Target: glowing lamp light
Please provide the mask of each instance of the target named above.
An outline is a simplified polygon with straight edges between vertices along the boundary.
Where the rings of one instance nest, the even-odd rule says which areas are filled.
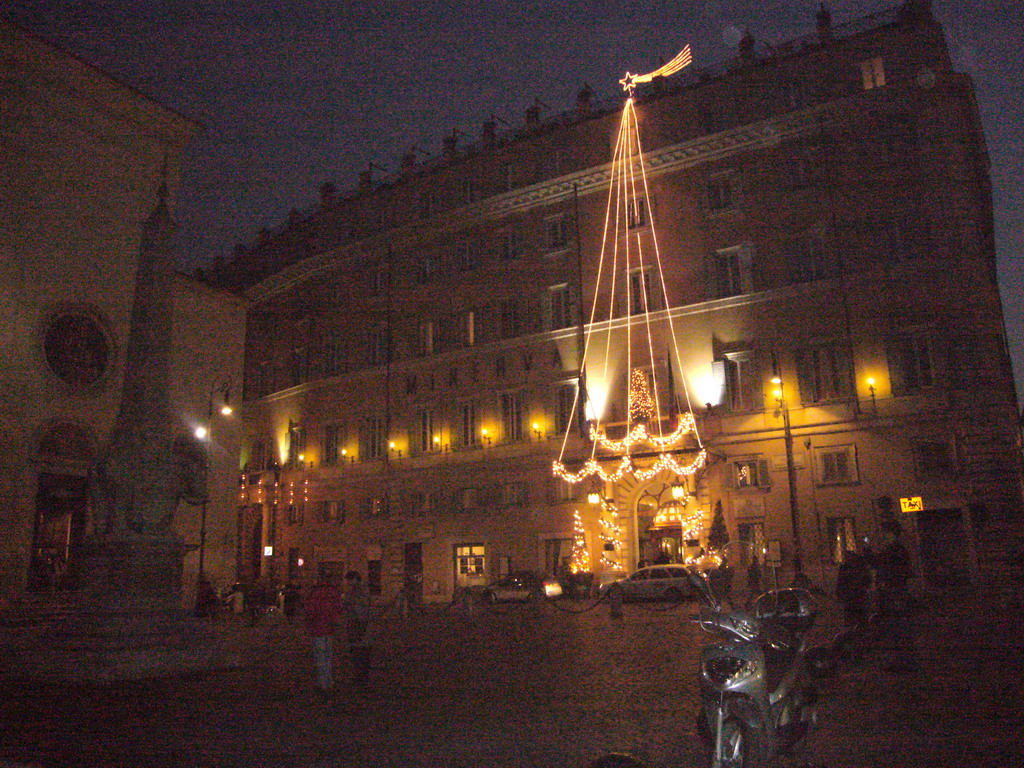
[[[394,450],[396,447],[396,445],[394,441],[389,441],[389,449]]]
[[[297,561],[297,565],[300,567],[304,566],[305,563],[303,558],[299,557]]]
[[[342,448],[341,451],[341,455],[343,456],[347,456],[348,454],[348,452],[346,448]]]
[[[231,415],[233,413],[233,409],[229,405],[225,404],[220,408],[220,413],[225,416]]]
[[[440,443],[440,437],[436,435],[434,435],[432,440],[434,445],[439,445]]]
[[[771,379],[771,383],[778,385],[779,385],[783,382],[779,376],[776,376]]]
[[[594,505],[598,505],[601,500],[601,495],[597,492],[590,492],[587,497],[588,503]]]
[[[200,426],[195,429],[194,433],[196,437],[201,440],[207,439],[208,431],[206,427]]]
[[[298,460],[301,462],[305,461],[305,455],[304,453],[300,453],[298,456]]]
[[[671,494],[674,499],[682,499],[686,498],[687,494],[687,488],[683,485],[677,484],[672,486],[671,490]]]
[[[867,383],[869,387],[873,387],[876,385],[876,381],[874,377],[868,377],[867,379]]]

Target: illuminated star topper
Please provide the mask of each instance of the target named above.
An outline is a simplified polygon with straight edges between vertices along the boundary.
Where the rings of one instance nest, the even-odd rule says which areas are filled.
[[[627,71],[623,79],[619,81],[625,91],[631,96],[637,84],[650,82],[656,77],[666,77],[674,74],[693,62],[689,43],[673,59],[652,72],[644,75],[634,74]]]

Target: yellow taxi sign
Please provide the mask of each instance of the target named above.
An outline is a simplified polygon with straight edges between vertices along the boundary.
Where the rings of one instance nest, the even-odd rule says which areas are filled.
[[[920,512],[924,509],[922,497],[913,497],[900,497],[900,507],[902,512],[907,513]]]

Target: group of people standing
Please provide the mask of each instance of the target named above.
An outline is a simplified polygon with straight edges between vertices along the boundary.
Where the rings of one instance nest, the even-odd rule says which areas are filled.
[[[334,639],[342,627],[349,651],[352,669],[352,682],[359,686],[366,686],[369,676],[371,651],[370,636],[370,601],[358,571],[349,571],[345,574],[343,586],[339,585],[337,577],[329,576],[322,577],[309,593],[303,605],[306,628],[312,642],[317,692],[328,696],[334,687],[333,665],[334,661]]]
[[[870,615],[871,588],[874,584],[878,625],[893,657],[889,669],[894,672],[915,672],[919,666],[910,623],[913,601],[907,585],[913,574],[909,553],[901,541],[901,529],[896,523],[882,527],[881,548],[875,553],[866,544],[864,552],[847,552],[839,569],[836,586],[836,597],[843,607],[845,623],[851,631],[858,633],[867,626]]]

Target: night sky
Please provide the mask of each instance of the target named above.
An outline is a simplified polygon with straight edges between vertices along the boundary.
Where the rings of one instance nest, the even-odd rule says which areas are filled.
[[[522,124],[524,110],[539,98],[543,117],[572,107],[579,86],[587,81],[599,96],[613,96],[624,70],[648,72],[690,42],[697,63],[710,64],[732,56],[744,28],[760,41],[775,42],[813,32],[818,0],[477,0],[365,0],[359,3],[318,0],[144,0],[9,0],[0,6],[10,18],[204,125],[185,158],[177,214],[180,231],[181,267],[190,270],[217,255],[228,257],[235,243],[253,240],[260,229],[281,223],[292,208],[303,209],[315,202],[324,180],[348,190],[369,161],[395,172],[400,155],[413,146],[438,155],[442,137],[458,127],[470,142],[478,138],[481,122],[493,115],[513,126]],[[1024,190],[1024,67],[1020,50],[1024,5],[1020,0],[936,0],[933,9],[946,30],[955,66],[974,77],[991,160],[997,247],[1004,303],[1019,390],[1024,379]],[[836,24],[893,6],[892,0],[834,0],[828,4]]]

